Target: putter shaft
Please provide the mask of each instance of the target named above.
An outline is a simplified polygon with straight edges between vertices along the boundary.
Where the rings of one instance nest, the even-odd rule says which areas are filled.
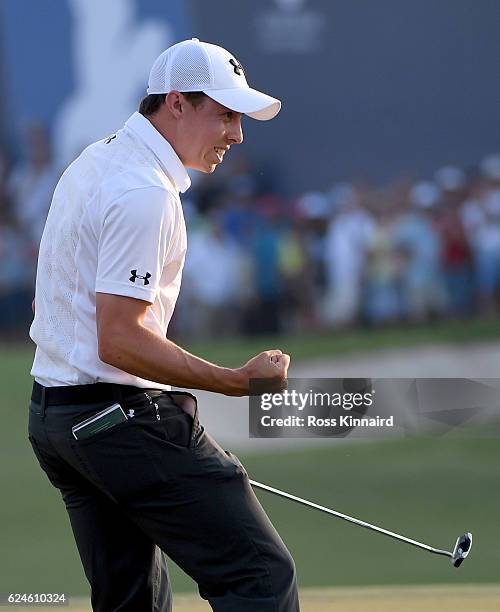
[[[405,542],[414,546],[428,551],[434,554],[446,556],[452,558],[454,553],[443,550],[434,548],[425,544],[390,531],[336,511],[299,497],[272,487],[250,479],[250,484],[254,487],[264,490],[279,496],[284,497],[313,508],[341,519],[358,525],[377,532],[382,533],[392,538]]]

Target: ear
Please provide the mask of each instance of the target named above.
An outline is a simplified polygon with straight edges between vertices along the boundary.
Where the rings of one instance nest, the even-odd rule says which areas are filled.
[[[183,108],[185,103],[181,93],[176,91],[170,91],[166,97],[165,102],[167,107],[171,113],[176,119],[180,118],[183,112]]]

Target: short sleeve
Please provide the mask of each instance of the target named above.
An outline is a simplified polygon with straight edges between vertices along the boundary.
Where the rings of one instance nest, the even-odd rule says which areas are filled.
[[[155,186],[131,190],[111,203],[103,209],[100,227],[96,281],[96,292],[127,296],[147,301],[154,302],[174,229],[174,196],[166,190]]]

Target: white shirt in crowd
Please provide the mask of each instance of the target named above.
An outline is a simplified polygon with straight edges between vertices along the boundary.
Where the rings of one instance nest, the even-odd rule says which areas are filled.
[[[209,226],[190,234],[190,247],[184,271],[185,282],[189,282],[194,299],[199,303],[204,304],[208,307],[218,307],[238,299],[240,292],[240,281],[242,274],[243,256],[238,247],[229,240],[214,234],[213,225]]]
[[[190,179],[175,151],[147,119],[135,112],[117,134],[91,145],[67,168],[56,187],[40,245],[35,296],[35,316],[29,334],[37,346],[31,375],[43,386],[75,385],[108,382],[144,387],[168,389],[170,387],[131,375],[99,360],[96,326],[96,292],[132,297],[151,302],[143,324],[158,336],[165,337],[179,292],[187,244],[185,223],[179,195],[190,187]]]

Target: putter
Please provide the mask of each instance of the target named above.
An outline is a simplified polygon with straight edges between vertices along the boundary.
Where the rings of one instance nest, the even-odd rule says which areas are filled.
[[[472,533],[466,533],[458,537],[456,543],[452,552],[435,548],[379,527],[341,513],[288,493],[253,480],[249,480],[252,486],[316,509],[349,522],[383,534],[390,537],[428,551],[434,554],[445,556],[450,558],[453,566],[458,568],[470,552],[472,545]]]

